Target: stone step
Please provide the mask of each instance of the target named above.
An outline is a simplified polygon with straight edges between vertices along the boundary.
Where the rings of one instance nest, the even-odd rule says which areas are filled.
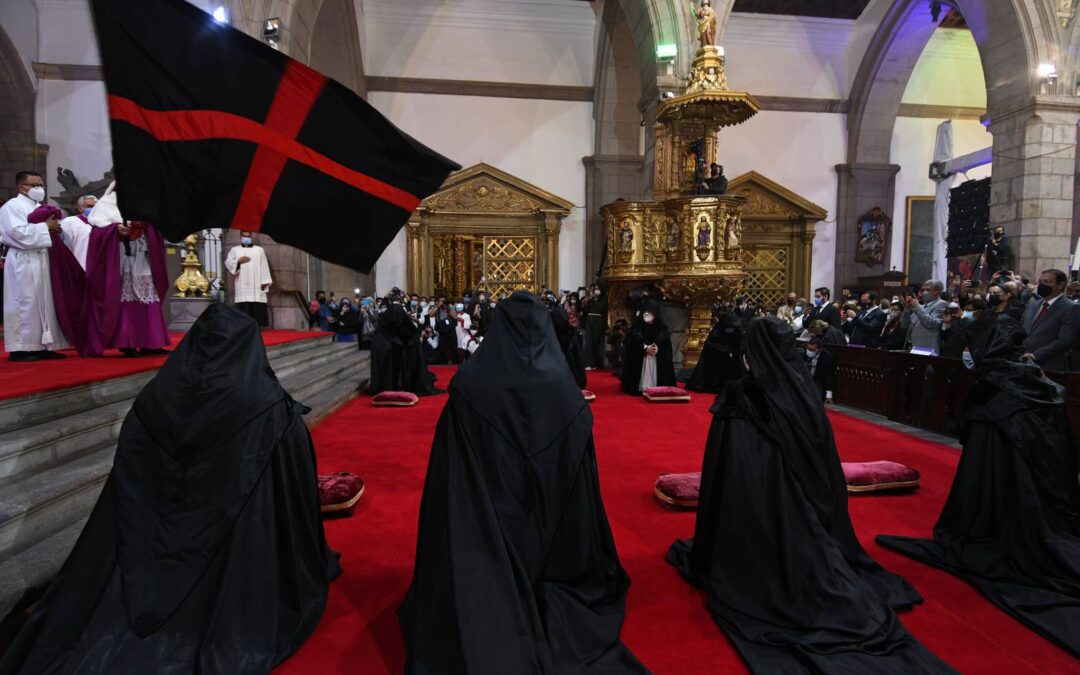
[[[87,516],[95,503],[112,465],[115,446],[110,446],[52,469],[26,476],[0,489],[0,561],[25,550],[76,521]]]
[[[20,474],[47,468],[116,442],[122,422],[134,399],[129,398],[75,414],[0,434],[0,486],[17,479]],[[308,395],[307,387],[312,378],[318,378],[323,366],[335,368],[347,357],[351,365],[366,362],[354,345],[327,342],[325,346],[310,346],[307,351],[294,352],[281,359],[274,358],[272,365],[279,378],[290,389],[298,390],[301,395]]]
[[[7,557],[0,565],[0,619],[4,618],[12,611],[25,604],[23,600],[33,600],[47,585],[59,570],[74,546],[87,520],[83,518],[60,530],[17,554]]]
[[[0,401],[0,429],[8,431],[42,423],[134,397],[154,375],[156,371],[149,371],[91,383],[61,390],[45,392]],[[340,348],[342,343],[333,343],[330,338],[323,336],[281,344],[267,348],[267,354],[272,364],[309,350],[313,347]]]
[[[298,373],[289,378],[286,388],[294,399],[311,407],[307,402],[325,388],[342,381],[352,384],[355,391],[362,379],[366,379],[370,360],[369,353],[356,350],[325,364],[321,367]]]

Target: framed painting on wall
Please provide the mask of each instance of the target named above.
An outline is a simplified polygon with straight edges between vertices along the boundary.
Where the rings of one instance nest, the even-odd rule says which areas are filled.
[[[920,284],[929,279],[933,274],[934,242],[934,214],[935,196],[907,196],[906,201],[906,239],[904,271],[908,274],[909,283]]]
[[[891,228],[891,221],[879,207],[875,207],[859,219],[856,230],[857,236],[855,261],[871,265],[883,263]]]

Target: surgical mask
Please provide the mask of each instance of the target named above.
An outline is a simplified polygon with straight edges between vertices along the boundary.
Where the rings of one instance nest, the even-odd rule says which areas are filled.
[[[599,297],[601,295],[601,291],[599,290],[594,290],[593,294],[595,297]]]
[[[92,207],[84,210],[84,216],[89,217],[90,214],[92,210]]]
[[[651,313],[647,312],[642,315],[643,321],[648,324],[653,323],[655,319],[655,315]]]
[[[824,304],[824,300],[821,298],[815,298],[814,301],[815,306],[821,306]]]
[[[414,300],[410,301],[410,306],[412,307],[416,307],[418,306],[418,302],[419,301]]]
[[[962,314],[962,318],[965,319],[969,320],[974,319],[974,311],[964,311]]]
[[[40,186],[35,186],[28,189],[27,196],[32,200],[39,203],[43,201],[45,198],[46,193],[44,188]]]
[[[808,349],[804,350],[807,357],[812,360],[818,358],[819,352],[815,350]]]
[[[461,312],[464,311],[464,304],[462,303],[458,303],[454,305],[454,307],[457,312]]]
[[[925,305],[931,303],[933,300],[933,295],[929,292],[923,292],[920,296],[920,302]]]
[[[1037,294],[1044,299],[1050,297],[1053,293],[1054,288],[1046,284],[1039,283],[1037,289]]]
[[[974,360],[969,350],[964,350],[962,354],[962,360],[964,364],[967,369],[971,370],[975,368]]]
[[[240,240],[241,244],[245,246],[251,246],[253,243],[253,239],[250,237],[242,237]]]
[[[496,307],[496,302],[492,302],[488,304],[490,308],[493,309]]]
[[[793,313],[798,316],[802,314],[803,312],[803,307],[801,306],[795,306],[793,310]]]
[[[426,302],[422,302],[421,301],[420,306],[423,309],[428,309],[426,308],[430,305]]]

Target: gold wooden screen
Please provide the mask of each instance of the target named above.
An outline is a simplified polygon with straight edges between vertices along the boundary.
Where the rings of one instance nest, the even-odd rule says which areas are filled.
[[[486,287],[489,293],[498,296],[505,296],[516,290],[537,291],[536,274],[536,256],[537,250],[535,237],[485,236],[484,241],[484,252],[483,267],[486,279]]]
[[[789,252],[788,247],[748,247],[744,253],[745,267],[748,277],[746,284],[746,294],[751,304],[763,303],[771,311],[784,301],[789,290],[788,268]]]

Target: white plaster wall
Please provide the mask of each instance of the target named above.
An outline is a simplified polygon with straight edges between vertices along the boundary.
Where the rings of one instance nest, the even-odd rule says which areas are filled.
[[[366,75],[588,86],[592,82],[595,56],[596,14],[590,4],[579,0],[364,0],[363,55]]]
[[[38,12],[32,0],[0,0],[0,25],[11,41],[20,55],[29,75],[32,77],[31,62],[36,59],[38,47]]]
[[[578,205],[564,221],[560,241],[560,287],[575,288],[586,281],[584,254],[585,235],[584,231],[585,171],[582,158],[592,154],[593,123],[591,103],[376,92],[370,92],[369,101],[404,131],[465,167],[484,162],[525,180]],[[379,291],[405,286],[405,238],[403,233],[387,250],[376,266]]]
[[[70,169],[83,184],[97,180],[112,167],[111,147],[104,82],[76,82],[43,80],[38,83],[36,111],[36,129],[38,142],[49,145],[47,176],[49,194],[58,194],[62,189],[56,179],[57,166]]]
[[[899,270],[904,270],[906,253],[906,197],[911,196],[934,196],[936,184],[928,178],[929,166],[932,159],[938,125],[945,120],[918,118],[898,118],[894,131],[891,152],[893,163],[900,165],[901,169],[897,176],[895,198],[891,215],[893,223],[890,264]],[[954,157],[964,155],[992,145],[992,137],[979,121],[953,120]],[[990,175],[990,165],[970,170],[965,178],[980,179]]]
[[[835,254],[835,218],[838,182],[835,166],[844,162],[846,131],[845,115],[766,111],[758,114],[744,124],[722,131],[720,135],[720,162],[725,168],[725,174],[732,179],[752,169],[781,184],[828,211],[827,220],[817,224],[813,250],[812,287],[833,286]]]
[[[982,66],[977,47],[971,32],[966,30],[938,28],[934,34],[917,62],[902,99],[903,103],[915,103],[986,108],[986,88]]]

